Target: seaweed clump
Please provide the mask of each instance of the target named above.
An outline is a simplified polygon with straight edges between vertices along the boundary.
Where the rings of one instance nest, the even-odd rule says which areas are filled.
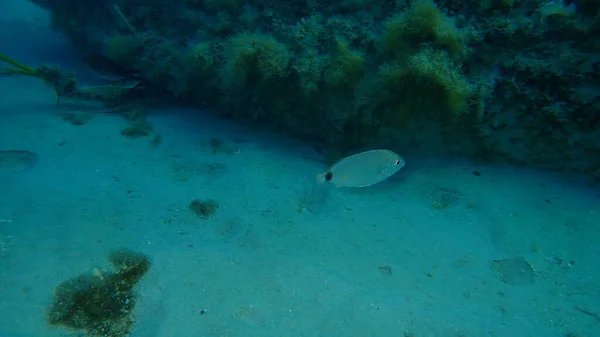
[[[479,111],[473,109],[486,99],[483,89],[478,96],[479,83],[472,82],[462,68],[468,59],[471,49],[468,44],[472,36],[472,28],[468,27],[459,28],[455,21],[432,0],[414,0],[407,10],[393,16],[384,23],[385,31],[381,40],[381,50],[385,60],[379,67],[378,78],[384,89],[380,98],[382,109],[388,111],[383,119],[394,125],[405,125],[420,114],[429,119],[433,118],[444,122],[450,127],[465,121],[464,117],[478,117]],[[438,96],[442,99],[431,99]]]
[[[132,138],[138,138],[147,136],[151,134],[153,128],[147,118],[147,111],[137,108],[133,108],[127,110],[123,112],[123,115],[129,124],[129,126],[121,130],[120,134],[125,137]]]
[[[419,44],[426,42],[432,42],[436,47],[447,50],[452,53],[459,54],[465,54],[470,50],[467,44],[469,35],[465,29],[458,28],[454,19],[446,14],[433,0],[416,0],[410,3],[409,9],[393,16],[384,23],[385,29],[385,33],[383,37],[383,47],[385,52],[394,54],[403,53],[405,48],[414,48]]]
[[[33,68],[25,65],[10,58],[3,54],[0,54],[0,61],[10,64],[8,68],[0,68],[0,75],[21,75],[37,77],[43,80],[48,84],[53,87],[57,96],[57,104],[59,104],[62,97],[68,96],[75,92],[77,88],[77,81],[73,72],[61,70],[59,67],[44,65],[38,68]]]
[[[48,320],[51,325],[60,325],[74,329],[85,331],[86,335],[95,336],[118,337],[127,335],[134,321],[132,316],[132,312],[136,302],[136,298],[133,289],[138,282],[149,270],[151,263],[148,257],[140,253],[127,250],[119,250],[110,253],[108,259],[114,268],[115,272],[101,272],[97,269],[91,274],[83,274],[62,283],[55,289],[55,297],[48,313]]]
[[[219,207],[219,204],[214,200],[210,199],[200,200],[196,199],[191,201],[189,205],[190,210],[200,218],[208,218],[212,216],[216,211]]]
[[[252,34],[241,34],[230,39],[229,44],[227,65],[233,72],[233,78],[226,76],[227,80],[239,81],[243,84],[252,79],[269,80],[275,78],[284,78],[288,73],[289,69],[290,55],[285,45],[278,41],[272,36],[268,35]]]

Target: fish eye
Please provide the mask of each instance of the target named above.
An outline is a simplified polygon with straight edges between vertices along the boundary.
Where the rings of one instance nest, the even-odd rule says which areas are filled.
[[[398,159],[396,160],[394,165],[396,166],[400,164],[400,160]]]

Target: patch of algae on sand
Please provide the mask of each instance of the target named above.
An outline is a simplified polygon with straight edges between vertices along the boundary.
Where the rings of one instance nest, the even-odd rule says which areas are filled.
[[[498,260],[493,260],[490,262],[493,270],[494,270],[501,281],[507,284],[514,285],[521,285],[534,283],[535,277],[535,272],[533,268],[526,259],[520,257],[515,258]]]
[[[436,210],[443,210],[454,206],[459,203],[461,197],[461,193],[457,190],[440,187],[429,189],[428,194],[428,199],[431,207]]]
[[[52,325],[60,325],[74,329],[82,330],[89,336],[121,337],[127,336],[133,323],[132,311],[136,300],[133,288],[141,278],[149,269],[151,265],[149,258],[140,253],[127,250],[119,250],[110,253],[108,260],[114,268],[114,272],[103,273],[97,270],[92,274],[83,274],[60,284],[55,291],[55,297],[48,313],[48,322]]]

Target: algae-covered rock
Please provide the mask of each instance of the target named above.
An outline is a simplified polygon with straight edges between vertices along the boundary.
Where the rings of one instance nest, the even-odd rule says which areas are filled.
[[[55,297],[48,313],[48,322],[52,325],[60,325],[70,328],[84,331],[87,335],[96,336],[118,337],[127,335],[133,323],[132,312],[136,302],[135,294],[133,288],[145,273],[149,270],[151,263],[148,257],[140,253],[126,250],[119,250],[110,253],[109,260],[115,270],[114,272],[102,272],[97,269],[91,274],[83,274],[62,283],[55,289]]]
[[[497,0],[473,1],[412,0],[404,1],[266,1],[213,0],[165,1],[117,1],[107,6],[105,1],[56,1],[30,0],[49,10],[53,28],[66,35],[82,54],[96,56],[86,62],[98,74],[98,60],[107,57],[123,67],[112,66],[104,59],[101,70],[122,68],[132,70],[136,81],[97,88],[80,88],[71,93],[68,79],[54,88],[68,98],[100,99],[112,107],[148,99],[205,109],[209,107],[229,117],[255,120],[274,129],[318,142],[335,151],[351,151],[383,145],[406,154],[462,154],[476,158],[499,159],[546,168],[592,173],[600,166],[599,74],[599,0],[583,0],[574,2]],[[140,123],[124,131],[125,136],[136,137],[153,134]],[[13,72],[38,75],[33,68],[18,67]]]

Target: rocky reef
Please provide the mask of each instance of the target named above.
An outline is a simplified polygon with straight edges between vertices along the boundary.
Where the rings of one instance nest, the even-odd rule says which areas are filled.
[[[363,146],[386,146],[403,153],[453,153],[486,160],[498,159],[521,165],[600,174],[600,1],[492,0],[443,1],[425,0],[400,1],[346,0],[331,2],[308,0],[127,0],[30,0],[51,11],[52,28],[64,33],[83,54],[99,53],[124,66],[138,71],[153,92],[180,104],[195,107],[214,107],[219,113],[259,121],[323,143],[325,147],[342,152]]]

